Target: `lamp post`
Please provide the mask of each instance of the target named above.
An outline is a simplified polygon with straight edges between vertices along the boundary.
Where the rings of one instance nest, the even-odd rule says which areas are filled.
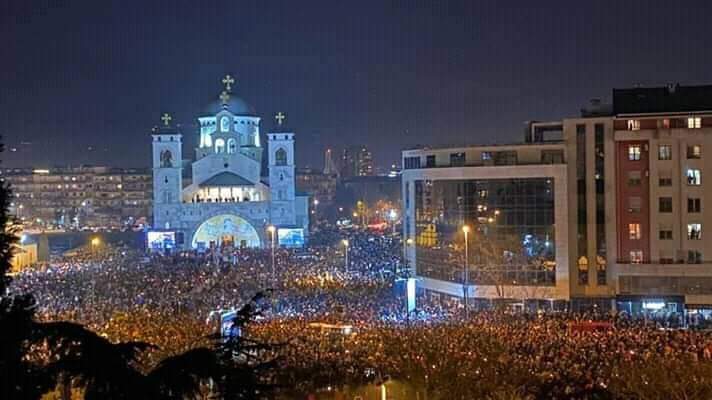
[[[271,264],[273,283],[274,284],[276,280],[275,256],[275,246],[276,242],[275,238],[276,228],[274,225],[269,225],[267,229],[271,236]]]
[[[342,242],[343,246],[344,244],[345,252],[345,272],[348,272],[349,270],[349,242],[347,239],[343,239]]]
[[[91,241],[92,255],[96,256],[97,254],[97,250],[96,250],[100,244],[100,240],[97,236],[91,239]],[[92,274],[92,285],[91,289],[92,303],[92,308],[93,308],[95,300],[96,274]]]
[[[471,228],[467,225],[463,225],[462,230],[464,234],[464,251],[463,276],[463,302],[465,314],[466,319],[468,316],[468,303],[467,294],[469,282],[468,256],[469,251],[468,244],[468,236]]]

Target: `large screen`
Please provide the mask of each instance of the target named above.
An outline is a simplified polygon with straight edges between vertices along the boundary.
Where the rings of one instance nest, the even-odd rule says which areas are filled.
[[[168,249],[173,249],[175,246],[175,232],[171,231],[148,231],[147,234],[147,241],[148,249],[154,251],[162,251]]]
[[[278,228],[278,242],[280,246],[292,248],[304,247],[304,230],[301,228]]]

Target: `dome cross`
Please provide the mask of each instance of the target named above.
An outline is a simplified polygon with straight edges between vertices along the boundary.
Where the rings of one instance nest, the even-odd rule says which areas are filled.
[[[222,82],[225,86],[226,91],[229,92],[231,91],[232,86],[235,82],[234,78],[231,75],[227,74],[222,80]]]
[[[223,105],[227,105],[228,102],[230,98],[230,95],[225,91],[223,91],[220,95],[219,97]]]

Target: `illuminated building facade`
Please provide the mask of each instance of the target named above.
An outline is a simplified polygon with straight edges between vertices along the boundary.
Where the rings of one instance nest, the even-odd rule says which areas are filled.
[[[164,114],[162,127],[153,130],[153,143],[154,229],[175,233],[176,248],[205,250],[213,248],[268,247],[273,239],[267,227],[274,226],[280,246],[300,246],[308,232],[308,197],[297,195],[295,189],[295,169],[294,134],[283,127],[284,113],[277,114],[278,129],[267,134],[267,169],[263,172],[262,159],[264,151],[260,137],[260,118],[246,102],[231,94],[231,79],[228,75],[223,81],[226,85],[217,102],[209,106],[208,112],[199,117],[199,138],[194,160],[190,165],[191,179],[183,183],[182,134],[170,124],[171,116]]]
[[[126,169],[91,166],[80,167],[46,168],[18,168],[1,170],[2,178],[11,184],[14,198],[10,210],[30,228],[108,228],[117,229],[147,221],[151,217],[152,186],[150,169]]]
[[[712,187],[705,177],[712,172],[712,157],[706,157],[706,149],[712,149],[712,86],[674,86],[614,90],[609,106],[594,100],[578,118],[568,118],[561,121],[528,123],[524,143],[512,146],[480,146],[445,149],[419,149],[403,151],[404,235],[413,244],[405,246],[409,263],[415,266],[422,288],[455,296],[463,295],[464,258],[458,251],[464,237],[455,227],[473,223],[473,206],[496,207],[500,213],[483,238],[488,242],[501,239],[501,231],[510,229],[519,245],[493,246],[495,254],[478,261],[476,250],[469,255],[471,286],[466,292],[473,298],[566,300],[574,309],[595,307],[631,311],[673,312],[712,304],[712,254],[705,250],[712,247],[712,236],[704,233],[712,224],[712,210],[705,209],[705,199],[712,197]],[[554,249],[527,260],[527,240],[537,245],[543,241]],[[505,260],[501,252],[519,253],[520,261]],[[436,252],[450,253],[450,259],[439,263]],[[499,260],[504,262],[502,268],[484,265]]]

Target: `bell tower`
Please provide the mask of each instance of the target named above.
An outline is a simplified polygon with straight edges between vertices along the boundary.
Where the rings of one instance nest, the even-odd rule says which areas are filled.
[[[296,221],[295,210],[295,170],[294,147],[294,133],[288,131],[282,128],[282,121],[284,116],[280,111],[275,118],[278,122],[279,131],[268,133],[268,150],[270,194],[272,206],[271,207],[271,223],[277,225],[294,225]]]
[[[172,118],[168,113],[162,115],[163,126],[159,128],[154,128],[152,136],[153,195],[154,213],[154,227],[159,229],[170,228],[169,209],[181,203],[182,181],[182,146],[181,141],[183,136],[169,124]]]

